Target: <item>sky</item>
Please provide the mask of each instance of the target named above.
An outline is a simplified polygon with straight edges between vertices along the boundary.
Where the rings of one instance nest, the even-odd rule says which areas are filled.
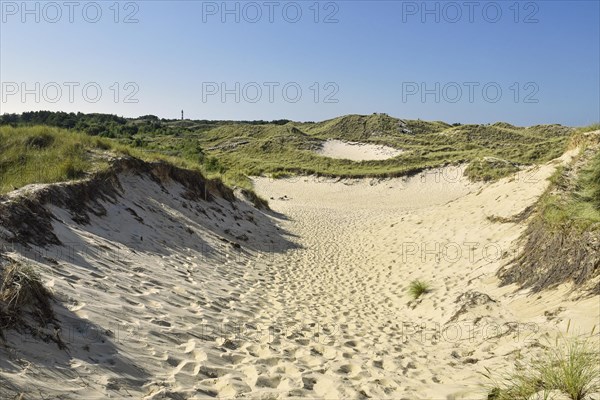
[[[164,118],[181,118],[199,119],[320,121],[342,115],[380,112],[401,118],[467,123],[490,123],[501,121],[523,126],[547,123],[580,126],[600,121],[600,1],[258,1],[82,1],[30,2],[1,0],[0,5],[0,114],[39,110],[110,113],[128,117],[152,114]]]

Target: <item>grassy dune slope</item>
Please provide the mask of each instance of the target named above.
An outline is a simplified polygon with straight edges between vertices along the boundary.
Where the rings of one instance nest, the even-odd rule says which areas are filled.
[[[98,157],[93,157],[93,152],[99,152],[112,148],[111,144],[105,140],[81,134],[76,134],[57,128],[35,126],[37,127],[0,127],[0,193],[4,193],[31,183],[48,183],[75,179],[83,177],[87,172],[105,166],[106,162],[101,161]]]
[[[0,126],[0,195],[33,183],[52,183],[79,179],[109,167],[111,160],[117,157],[130,156],[147,161],[164,161],[178,167],[197,171],[212,179],[216,175],[206,171],[203,166],[188,159],[139,149],[106,138],[96,137],[64,129],[46,126]]]
[[[556,125],[547,125],[522,128],[503,123],[491,125],[464,125],[452,126],[441,122],[405,121],[390,117],[383,113],[367,116],[351,115],[316,123],[256,124],[236,123],[224,124],[196,133],[183,132],[179,135],[154,135],[138,134],[120,140],[126,143],[136,144],[145,149],[195,159],[199,157],[208,169],[222,173],[227,181],[242,185],[244,175],[274,174],[278,176],[290,174],[316,174],[349,177],[380,176],[399,176],[426,168],[451,163],[474,162],[474,166],[467,171],[467,175],[473,180],[489,180],[508,175],[522,166],[549,160],[562,154],[572,129]],[[389,160],[356,162],[323,157],[315,153],[325,139],[338,139],[385,145],[405,150],[403,154]],[[498,168],[498,158],[504,167]]]
[[[563,153],[573,129],[557,125],[543,125],[523,128],[504,123],[489,125],[465,125],[415,120],[402,120],[382,114],[344,116],[321,122],[263,121],[192,121],[162,120],[152,116],[129,119],[98,114],[73,114],[40,112],[0,117],[0,125],[26,126],[38,120],[51,125],[64,126],[93,135],[110,137],[110,140],[90,138],[80,135],[78,140],[85,146],[97,147],[102,146],[133,153],[138,157],[155,158],[171,157],[173,162],[200,170],[209,177],[220,177],[228,184],[248,189],[252,186],[248,176],[265,174],[277,177],[293,174],[312,174],[347,177],[386,177],[406,175],[427,168],[453,163],[471,163],[465,173],[471,180],[493,180],[513,173],[523,166],[548,161]],[[21,139],[9,140],[13,134],[4,127],[1,144],[3,153],[0,168],[4,184],[3,191],[9,190],[11,185],[20,186],[18,174],[24,176],[23,182],[31,181],[31,173],[23,170],[30,161],[22,162],[15,159],[21,151],[14,148],[27,149],[31,157],[54,157],[57,152],[69,155],[50,171],[42,168],[38,182],[77,177],[89,166],[89,155],[65,136],[66,131],[61,131],[56,143],[26,144],[27,134],[16,132]],[[324,157],[315,152],[326,139],[337,139],[385,145],[404,150],[402,154],[391,159],[374,161],[354,161]]]
[[[573,136],[572,143],[581,149],[580,153],[570,165],[558,169],[551,179],[551,185],[539,201],[536,211],[524,235],[525,243],[524,249],[515,262],[498,273],[504,284],[516,283],[523,287],[531,287],[535,292],[567,282],[575,283],[579,287],[587,287],[591,293],[600,294],[600,222],[600,130],[581,137],[578,133]]]

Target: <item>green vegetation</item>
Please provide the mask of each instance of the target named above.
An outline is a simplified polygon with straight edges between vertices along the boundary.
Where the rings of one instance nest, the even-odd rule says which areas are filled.
[[[15,128],[3,126],[0,130],[0,193],[4,193],[31,183],[46,183],[70,180],[83,177],[85,173],[102,164],[100,160],[93,161],[92,150],[100,151],[111,148],[110,144],[100,138],[96,138],[81,134],[77,134],[56,128],[46,127],[19,127]]]
[[[426,293],[430,292],[431,288],[429,284],[427,282],[419,280],[413,280],[409,285],[409,293],[413,299],[417,299],[418,298],[422,295]]]
[[[540,359],[528,364],[517,364],[514,371],[497,380],[489,370],[484,375],[493,382],[493,387],[487,397],[491,400],[528,400],[536,393],[541,394],[544,399],[554,391],[558,391],[566,395],[573,400],[585,400],[587,396],[600,390],[600,359],[597,344],[593,338],[587,340],[575,338],[571,339],[563,339],[561,344],[557,339],[555,346],[548,348]]]
[[[43,124],[82,132],[97,138],[107,137],[99,142],[116,150],[143,158],[170,158],[174,162],[199,170],[211,178],[221,178],[226,184],[251,190],[252,186],[248,176],[269,175],[276,177],[305,174],[348,177],[387,177],[400,176],[439,166],[473,162],[467,170],[467,176],[474,180],[493,180],[512,173],[522,166],[548,161],[562,154],[573,129],[557,125],[545,125],[523,128],[504,123],[488,125],[466,125],[416,120],[402,120],[383,114],[345,116],[321,122],[263,121],[214,121],[166,120],[150,115],[132,119],[102,114],[72,114],[41,111],[19,115],[7,114],[0,117],[0,126],[22,127]],[[316,152],[327,138],[386,145],[405,151],[392,159],[360,162],[323,157]],[[63,178],[80,176],[89,164],[89,154],[80,154],[69,158],[72,165],[65,165],[59,171],[40,177],[39,181],[52,181]],[[6,185],[20,186],[19,180],[5,178],[4,191],[9,190]],[[13,171],[13,160],[2,167]]]
[[[135,134],[148,135],[177,135],[188,132],[198,132],[208,130],[220,125],[232,123],[228,121],[210,121],[206,120],[194,121],[185,121],[160,119],[153,115],[145,115],[133,120],[109,114],[94,113],[90,114],[43,111],[36,111],[19,114],[4,114],[0,116],[0,125],[42,125],[75,130],[94,136],[113,138],[128,138]],[[241,121],[246,124],[286,124],[289,120],[268,121]]]
[[[0,195],[33,183],[53,183],[83,178],[91,173],[107,168],[110,164],[110,159],[119,156],[132,156],[149,162],[164,161],[179,167],[198,171],[210,179],[222,179],[222,171],[216,158],[210,157],[203,163],[193,161],[191,157],[177,157],[130,146],[111,139],[91,136],[77,132],[48,126],[0,126]],[[247,177],[230,174],[229,184],[239,186],[251,192],[251,184]]]
[[[600,130],[600,121],[599,123],[595,123],[587,126],[576,128],[576,132],[582,133]]]
[[[558,190],[550,191],[544,195],[540,201],[541,215],[545,224],[553,230],[559,230],[572,227],[582,231],[594,228],[599,228],[600,218],[600,152],[596,152],[594,156],[576,173],[572,167],[559,168],[551,178],[552,185]],[[577,174],[576,178],[572,177]]]
[[[571,147],[580,146],[582,151],[574,162],[567,166],[558,167],[550,179],[551,187],[540,200],[538,206],[540,211],[541,221],[547,229],[554,231],[564,231],[570,229],[574,229],[581,232],[600,228],[600,152],[597,144],[591,143],[585,133],[600,130],[600,124],[594,124],[589,126],[576,129],[571,138]]]
[[[515,172],[518,166],[547,161],[564,153],[570,128],[551,126],[524,128],[506,128],[497,126],[467,125],[453,127],[442,123],[428,123],[420,121],[402,121],[380,114],[373,116],[348,116],[318,123],[289,123],[285,125],[253,125],[235,124],[222,126],[195,136],[205,153],[217,157],[227,177],[229,170],[244,175],[271,174],[276,177],[298,174],[315,174],[329,176],[353,177],[400,176],[451,163],[460,163],[492,157],[510,167],[493,170],[493,179]],[[384,145],[405,150],[398,156],[387,160],[358,162],[321,157],[316,151],[324,140],[332,138]],[[147,142],[149,147],[155,150],[181,152],[181,140],[174,138],[162,138]],[[484,174],[477,171],[470,176],[474,179],[490,179]]]
[[[577,288],[590,294],[600,294],[600,287],[595,279],[600,275],[600,269],[597,268],[600,251],[600,136],[596,133],[585,134],[578,132],[572,137],[571,148],[580,148],[580,153],[566,165],[558,167],[550,179],[551,184],[537,203],[535,212],[524,234],[524,248],[514,260],[514,262],[499,270],[498,275],[504,285],[516,283],[522,288],[531,288],[535,293],[565,283],[574,284]]]
[[[586,177],[584,177],[586,181],[585,185],[584,193],[584,197],[588,198],[593,205],[595,206],[596,210],[600,210],[600,156],[597,156],[595,160],[592,164]]]
[[[519,171],[519,166],[508,161],[494,158],[485,158],[483,159],[478,159],[471,162],[463,174],[473,181],[493,181],[517,172]]]

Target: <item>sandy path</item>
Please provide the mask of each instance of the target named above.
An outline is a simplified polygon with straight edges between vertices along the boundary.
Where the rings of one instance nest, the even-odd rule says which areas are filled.
[[[534,202],[547,186],[546,179],[557,165],[549,164],[484,187],[458,178],[457,170],[434,171],[405,180],[365,181],[340,181],[310,178],[279,180],[258,179],[255,183],[259,192],[273,199],[272,207],[290,217],[284,227],[297,235],[302,248],[288,252],[267,265],[268,285],[258,292],[269,302],[257,323],[278,322],[277,328],[286,329],[292,334],[277,335],[269,347],[274,354],[286,355],[289,360],[258,371],[266,379],[289,382],[276,387],[302,388],[290,391],[290,395],[302,397],[349,398],[373,397],[378,398],[484,398],[486,389],[481,386],[483,367],[507,366],[513,361],[515,349],[533,347],[547,331],[555,334],[566,326],[565,318],[545,318],[544,311],[556,311],[559,304],[572,313],[579,309],[578,328],[589,331],[598,321],[598,313],[585,315],[585,310],[598,310],[598,298],[580,302],[567,300],[566,291],[552,291],[536,299],[512,294],[512,288],[498,288],[495,271],[518,251],[516,241],[525,225],[492,223],[486,217],[493,215],[507,217],[518,213]],[[434,290],[417,303],[407,295],[408,282],[415,278],[429,280]],[[290,361],[300,372],[295,375],[278,368]],[[260,385],[253,390],[270,391]]]
[[[354,398],[366,395],[381,398],[411,392],[405,381],[415,363],[413,357],[404,357],[402,317],[407,299],[403,291],[414,270],[402,280],[395,279],[405,271],[399,271],[402,245],[397,239],[403,239],[389,228],[396,223],[408,230],[416,221],[414,216],[463,196],[473,189],[467,185],[436,183],[432,175],[431,182],[415,185],[409,181],[393,180],[370,184],[363,181],[343,182],[304,180],[301,185],[294,181],[257,182],[258,190],[277,198],[286,195],[292,200],[275,202],[273,207],[291,217],[290,230],[297,234],[304,248],[284,255],[286,259],[273,264],[274,290],[268,294],[273,310],[283,306],[289,325],[302,327],[309,333],[285,345],[307,353],[298,360],[303,369],[316,371],[308,375],[309,382],[304,382],[304,389],[296,391],[294,395],[310,396],[309,387],[318,395],[329,398]],[[278,318],[275,312],[266,319]]]

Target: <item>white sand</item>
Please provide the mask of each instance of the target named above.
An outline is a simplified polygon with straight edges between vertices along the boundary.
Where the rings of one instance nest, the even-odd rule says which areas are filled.
[[[178,185],[168,186],[169,194],[147,179],[128,175],[121,177],[126,196],[121,205],[109,205],[106,217],[93,217],[91,226],[76,226],[62,210],[54,210],[65,223],[54,223],[60,240],[88,246],[70,259],[55,248],[50,251],[60,264],[42,263],[45,278],[69,309],[62,311],[63,333],[71,326],[69,353],[10,333],[8,340],[14,350],[0,349],[0,378],[22,390],[74,399],[135,398],[296,398],[485,399],[483,367],[498,371],[514,363],[519,348],[525,358],[539,351],[535,344],[549,341],[571,321],[571,331],[589,332],[599,322],[599,297],[579,301],[566,287],[530,297],[512,287],[499,288],[495,273],[508,259],[496,254],[517,252],[516,240],[527,225],[491,223],[485,216],[513,216],[532,204],[543,193],[556,162],[489,185],[469,184],[452,170],[432,171],[407,179],[373,180],[337,180],[312,178],[256,179],[256,186],[280,215],[273,218],[280,231],[255,215],[258,226],[246,220],[233,220],[231,206],[221,201],[223,214],[200,201],[207,214],[197,212],[195,203],[182,208]],[[417,278],[429,281],[434,291],[413,302],[406,291],[410,281]],[[252,237],[239,251],[219,240],[225,227]],[[477,291],[493,300],[470,306],[456,299]],[[98,333],[110,329],[115,335],[86,335],[74,327],[82,320],[90,322]],[[133,208],[145,224],[139,224],[125,208]],[[238,213],[251,212],[245,206]]]
[[[363,143],[337,140],[328,140],[323,143],[322,148],[318,150],[318,154],[327,157],[341,159],[346,159],[355,161],[378,160],[383,160],[392,158],[402,153],[402,151],[388,146]]]

